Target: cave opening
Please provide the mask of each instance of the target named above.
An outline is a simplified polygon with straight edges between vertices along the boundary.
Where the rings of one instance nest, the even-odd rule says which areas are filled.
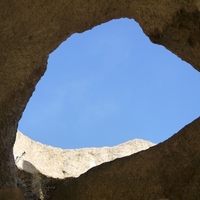
[[[183,127],[199,116],[198,107],[200,100],[200,94],[197,90],[200,83],[200,75],[191,66],[163,47],[152,43],[134,20],[128,19],[118,19],[102,24],[80,34],[74,34],[59,46],[49,57],[47,71],[38,84],[34,93],[27,106],[22,118],[19,123],[19,130],[29,137],[44,144],[62,148],[100,147],[105,146],[113,146],[126,141],[138,138],[157,143],[164,141]]]

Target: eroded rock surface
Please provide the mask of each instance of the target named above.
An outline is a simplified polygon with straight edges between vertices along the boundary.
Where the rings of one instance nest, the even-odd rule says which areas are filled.
[[[117,159],[111,162],[103,164],[90,170],[76,179],[56,180],[51,183],[56,187],[48,193],[50,200],[62,200],[64,199],[77,200],[126,200],[184,200],[199,199],[200,195],[199,186],[200,188],[200,147],[199,143],[200,139],[200,117],[185,127],[176,134],[166,141],[155,146],[147,150],[122,158]]]
[[[160,1],[154,0],[136,0],[132,1],[126,0],[100,0],[87,1],[81,0],[67,1],[42,1],[38,0],[34,1],[29,0],[23,1],[2,0],[0,3],[0,117],[0,161],[0,183],[0,188],[8,186],[16,186],[17,182],[14,159],[12,150],[15,140],[15,135],[17,130],[18,122],[26,105],[34,90],[37,83],[46,70],[48,55],[73,33],[80,32],[90,29],[96,25],[115,19],[123,17],[133,18],[140,24],[145,34],[149,37],[152,42],[163,45],[182,59],[188,62],[196,69],[200,71],[199,53],[200,49],[200,0],[164,0]],[[87,193],[95,193],[99,195],[96,199],[100,199],[104,190],[102,187],[108,187],[114,183],[118,182],[122,185],[117,189],[114,187],[109,189],[109,196],[111,200],[116,194],[123,199],[127,191],[122,188],[129,187],[125,183],[126,180],[134,187],[137,181],[136,174],[133,179],[126,175],[129,168],[133,168],[133,164],[137,163],[137,175],[143,177],[143,173],[142,169],[147,169],[144,174],[149,174],[148,179],[143,178],[132,194],[136,196],[140,193],[150,194],[163,191],[174,194],[176,189],[178,194],[183,195],[181,187],[177,188],[174,184],[180,183],[185,189],[183,192],[192,191],[196,194],[199,192],[195,189],[200,186],[199,182],[195,181],[198,176],[199,150],[196,143],[198,139],[199,127],[195,121],[189,126],[191,135],[188,139],[184,139],[184,130],[176,138],[176,144],[170,139],[165,143],[153,148],[157,150],[147,150],[145,154],[141,153],[126,160],[123,159],[113,162],[118,164],[105,164],[101,169],[97,167],[89,173],[94,173],[97,181],[91,178],[85,179],[86,175],[79,179],[72,181],[71,185],[78,184],[78,180],[87,188],[90,188]],[[157,168],[164,174],[161,179],[152,178],[152,173],[156,172]],[[76,187],[76,191],[70,186],[68,192],[76,194],[77,196],[84,195],[82,191]],[[111,168],[116,165],[116,170],[124,170],[112,176],[112,172],[106,168]],[[148,184],[152,186],[156,184],[158,188],[154,190],[143,188]],[[172,159],[178,152],[182,152],[180,161]],[[154,167],[159,156],[162,157],[162,164],[156,166],[156,170]],[[91,186],[98,183],[103,185],[101,187],[91,188]],[[109,176],[108,184],[103,184],[101,179],[108,179]],[[166,148],[166,144],[173,147],[173,151]],[[144,164],[151,168],[143,168]],[[185,182],[181,177],[186,177]],[[151,156],[154,162],[150,162]],[[162,186],[155,183],[160,182]],[[160,154],[155,153],[159,150]],[[180,146],[184,143],[184,147]],[[174,177],[178,177],[175,181]],[[185,185],[187,181],[188,186]],[[194,130],[195,134],[191,131]]]
[[[0,192],[0,199],[3,200],[24,200],[24,198],[22,192],[19,188],[3,188],[5,189],[1,189]]]
[[[132,140],[113,147],[92,148],[70,149],[65,150],[41,144],[32,140],[24,135],[18,131],[16,141],[14,147],[14,153],[16,164],[19,168],[24,170],[33,174],[39,172],[47,176],[58,178],[73,177],[77,177],[85,172],[91,168],[106,162],[114,160],[114,159],[130,155],[139,151],[144,150],[154,145],[154,144],[148,141],[143,140],[139,139]]]

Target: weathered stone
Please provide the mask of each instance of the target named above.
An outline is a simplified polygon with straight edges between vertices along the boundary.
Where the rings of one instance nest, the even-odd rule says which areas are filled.
[[[4,188],[0,190],[0,199],[3,200],[24,200],[23,194],[22,193],[20,189],[18,188]]]
[[[88,1],[82,0],[48,1],[32,0],[22,1],[1,0],[0,3],[0,105],[0,161],[0,187],[11,186],[15,186],[17,182],[12,149],[15,139],[18,122],[26,105],[34,90],[37,83],[46,70],[47,59],[49,54],[56,48],[68,37],[76,32],[82,32],[107,21],[123,17],[133,18],[140,24],[144,32],[150,38],[152,42],[163,45],[182,59],[190,63],[196,69],[200,72],[200,63],[199,59],[200,45],[200,4],[199,0],[164,0],[160,1],[154,0],[136,0],[132,1],[128,0],[96,0]],[[193,148],[191,158],[195,154],[194,160],[199,154],[199,149]],[[116,176],[115,181],[123,177]],[[193,146],[188,146],[189,152]],[[152,151],[147,151],[150,156]],[[109,192],[114,194],[114,190]],[[179,169],[182,166],[177,165]],[[122,161],[121,165],[125,166]],[[176,148],[180,148],[179,144]],[[187,171],[183,171],[187,175]],[[166,160],[166,163],[170,162]]]
[[[183,200],[199,199],[200,195],[199,184],[200,176],[200,147],[199,143],[200,139],[200,117],[166,141],[148,149],[124,158],[120,158],[111,162],[103,164],[90,170],[84,174],[77,178],[71,179],[50,181],[55,188],[49,191],[47,199],[52,200],[61,200],[65,199],[76,200],[103,200],[101,199],[108,200],[139,200],[137,199],[146,200],[159,200],[163,199],[170,200]]]
[[[39,172],[47,176],[50,176],[56,178],[77,177],[89,170],[90,168],[115,159],[118,158],[130,155],[137,152],[144,150],[156,144],[154,144],[148,141],[137,139],[131,140],[113,147],[91,148],[69,149],[65,149],[57,148],[50,146],[42,144],[38,142],[32,140],[18,131],[16,141],[14,147],[14,152],[15,160],[17,167],[33,174]]]

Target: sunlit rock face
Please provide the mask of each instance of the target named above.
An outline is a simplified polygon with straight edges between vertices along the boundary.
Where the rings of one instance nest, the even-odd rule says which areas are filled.
[[[0,74],[0,158],[3,162],[0,163],[0,188],[5,187],[16,186],[17,182],[13,153],[12,148],[14,144],[18,122],[26,105],[34,90],[37,83],[46,70],[48,55],[73,33],[82,32],[107,21],[123,17],[133,18],[140,24],[145,34],[149,37],[152,42],[163,45],[182,59],[188,62],[196,69],[200,71],[199,53],[200,51],[200,4],[198,0],[194,1],[178,0],[167,0],[159,1],[155,0],[133,1],[116,0],[98,1],[99,0],[89,1],[78,0],[70,1],[32,1],[28,0],[23,2],[19,1],[12,2],[3,0],[0,5]],[[159,145],[142,153],[137,154],[129,159],[120,159],[115,162],[110,163],[101,166],[101,168],[96,167],[92,172],[95,178],[91,178],[85,179],[86,176],[82,176],[75,181],[68,183],[73,185],[79,181],[78,188],[74,187],[76,190],[67,191],[71,194],[75,194],[73,198],[77,200],[82,195],[87,199],[115,199],[116,194],[123,199],[128,199],[132,193],[131,199],[157,199],[161,194],[166,196],[171,194],[171,199],[190,199],[199,198],[196,188],[199,187],[199,182],[196,181],[199,176],[198,159],[200,154],[198,145],[197,145],[199,130],[198,119],[187,128],[184,128],[174,139],[170,139],[165,143]],[[109,195],[105,196],[105,191],[107,185],[114,185],[109,190]],[[165,175],[158,179],[152,174],[158,172]],[[133,172],[127,169],[134,169],[136,165],[138,170]],[[93,188],[89,187],[98,184],[103,186]],[[104,184],[106,176],[108,179],[108,184]],[[117,183],[121,184],[119,188],[114,187]],[[90,197],[91,194],[96,194],[95,198]],[[131,185],[138,189],[132,190]],[[157,189],[150,190],[155,185]],[[178,184],[183,187],[174,187]],[[130,184],[125,185],[125,180]],[[154,161],[150,163],[152,156]],[[137,183],[137,188],[133,183]],[[188,133],[187,137],[183,134]],[[85,194],[81,193],[85,190]]]
[[[59,148],[55,148],[50,146],[44,145],[38,142],[36,142],[27,137],[18,131],[16,141],[14,147],[14,155],[16,163],[19,168],[31,173],[39,172],[47,176],[50,176],[56,178],[77,177],[87,171],[91,168],[99,165],[105,162],[111,161],[117,158],[124,157],[148,148],[154,145],[154,144],[148,141],[143,140],[139,139],[132,140],[113,147],[92,148],[72,149],[68,149],[64,150]]]

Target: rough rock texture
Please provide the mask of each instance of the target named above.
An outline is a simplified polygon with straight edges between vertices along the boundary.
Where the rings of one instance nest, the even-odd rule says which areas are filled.
[[[48,55],[63,41],[72,34],[76,32],[82,32],[104,22],[121,17],[126,17],[135,19],[141,26],[145,34],[149,37],[152,42],[163,45],[168,49],[189,63],[200,72],[200,63],[199,59],[200,45],[200,0],[164,0],[160,1],[154,0],[101,0],[103,1],[95,0],[90,1],[82,0],[63,0],[59,1],[55,0],[49,1],[39,0],[33,1],[1,0],[0,4],[0,112],[0,161],[0,181],[0,187],[12,186],[16,186],[17,182],[12,146],[13,148],[18,122],[27,103],[35,88],[36,84],[44,73],[46,68]],[[195,140],[196,134],[186,142],[187,148],[183,154],[190,155],[191,159],[196,160],[199,154],[199,148],[195,147],[190,140]],[[190,168],[194,172],[198,163],[194,163],[188,158],[183,155],[182,158],[183,163],[177,162],[177,168],[182,170],[183,176],[190,176],[188,168],[182,168],[181,164],[187,165],[187,160],[191,161],[191,165],[197,165]],[[144,156],[143,153],[138,154],[142,162],[132,162],[137,164],[137,169],[143,169],[143,163],[148,163],[147,156],[151,157],[154,151],[150,150]],[[121,163],[119,164],[106,164],[104,170],[105,175],[108,166],[119,165],[125,170],[127,161],[123,159],[114,163]],[[177,170],[173,165],[169,165],[170,161],[166,160],[167,156],[163,165],[168,166],[170,171],[177,175]],[[165,178],[171,184],[169,177],[173,179],[173,176],[167,176],[167,168],[160,166],[166,176]],[[121,173],[116,178],[107,180],[113,183],[124,178]],[[181,143],[186,140],[181,135],[177,137],[177,143]],[[160,150],[166,151],[165,143],[160,145]],[[176,152],[182,151],[181,145],[175,147]],[[197,124],[195,123],[190,126],[196,131]],[[195,188],[199,183],[194,186],[192,181],[190,187]],[[114,195],[115,187],[109,191]],[[99,177],[99,173],[97,169],[95,177]],[[158,180],[152,179],[151,185]],[[169,185],[165,190],[170,192]],[[70,190],[78,195],[77,191]],[[91,179],[90,185],[94,184]],[[121,196],[125,195],[122,190]],[[100,177],[97,182],[100,183]],[[166,144],[170,144],[171,140]],[[173,187],[171,191],[173,194]]]
[[[22,193],[20,189],[18,188],[3,188],[5,189],[1,189],[0,192],[0,199],[3,200],[24,200],[23,194]]]
[[[16,141],[14,147],[14,155],[16,164],[19,168],[24,170],[33,174],[39,172],[47,176],[50,176],[56,178],[77,177],[90,169],[90,168],[115,159],[118,158],[130,155],[139,151],[144,150],[154,145],[153,143],[143,140],[137,139],[129,141],[113,147],[92,148],[72,149],[68,149],[64,150],[59,148],[55,148],[50,146],[44,145],[38,142],[36,142],[27,137],[18,131]]]
[[[89,171],[77,178],[62,180],[55,180],[52,184],[55,188],[49,191],[48,195],[50,200],[61,200],[65,199],[76,200],[152,200],[198,200],[200,196],[200,147],[199,143],[200,139],[200,118],[183,128],[183,129],[166,141],[148,149],[124,158],[120,158],[108,163],[105,163],[97,167],[90,169]]]

